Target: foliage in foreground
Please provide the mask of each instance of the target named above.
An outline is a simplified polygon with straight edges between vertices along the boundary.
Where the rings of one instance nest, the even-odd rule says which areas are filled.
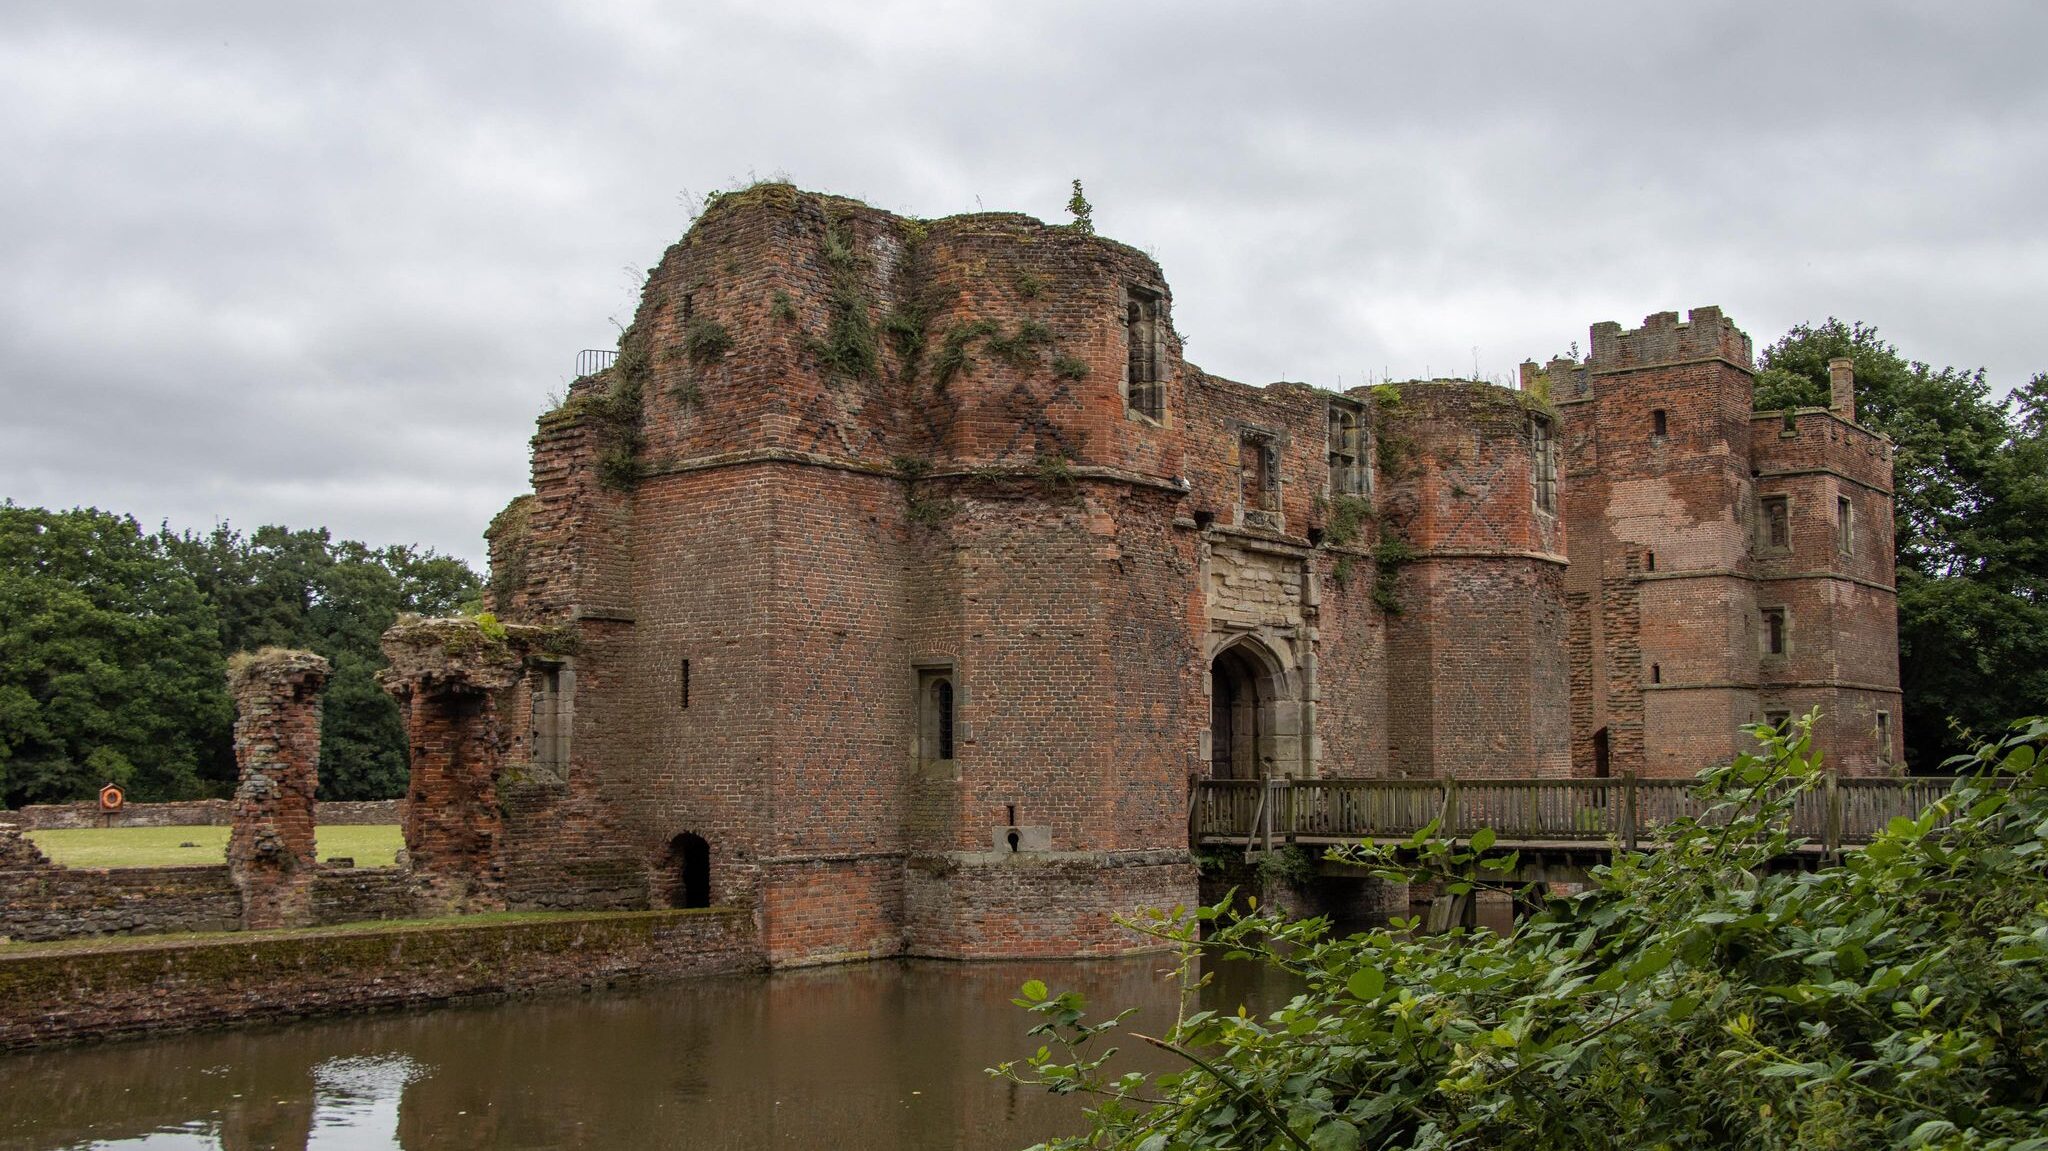
[[[1230,914],[1227,904],[1161,917],[1146,928],[1179,945],[1184,993],[1181,1017],[1155,1044],[1177,1053],[1186,1069],[1164,1075],[1112,1074],[1100,1045],[1124,1017],[1090,1022],[1078,997],[1027,984],[1021,1004],[1037,1014],[1049,1047],[995,1073],[1062,1092],[1100,1093],[1091,1133],[1049,1147],[1157,1150],[1204,1148],[1842,1148],[1880,1146],[2048,1149],[2048,719],[2033,719],[1967,758],[1952,793],[1917,819],[1898,819],[1869,847],[1814,873],[1763,870],[1795,845],[1786,832],[1792,801],[1818,773],[1804,729],[1783,737],[1757,727],[1761,751],[1701,776],[1712,810],[1667,828],[1658,850],[1618,858],[1582,896],[1556,901],[1505,938],[1484,932],[1451,943],[1389,930],[1331,940],[1324,921]],[[1250,956],[1296,973],[1307,989],[1267,1018],[1192,1011],[1199,962],[1206,955]],[[1437,877],[1503,873],[1510,864],[1429,840],[1427,832],[1408,846]],[[1344,853],[1399,879],[1392,853],[1359,848]]]

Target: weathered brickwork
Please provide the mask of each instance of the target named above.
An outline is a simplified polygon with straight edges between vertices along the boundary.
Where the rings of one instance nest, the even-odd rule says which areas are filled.
[[[321,716],[320,695],[329,675],[329,661],[311,652],[269,649],[235,657],[227,675],[236,707],[234,740],[239,775],[226,858],[229,873],[241,895],[244,925],[253,929],[304,925],[313,918],[311,882],[316,868],[314,795],[317,790]]]
[[[0,955],[0,1050],[62,1042],[219,1027],[234,1023],[382,1009],[483,997],[565,991],[756,967],[759,963],[752,927],[743,912],[670,912],[629,915],[587,915],[519,922],[465,923],[338,932],[298,931],[168,943],[137,940],[134,946],[91,950],[27,949]]]
[[[1739,724],[1821,708],[1816,741],[1838,771],[1862,775],[1894,770],[1900,746],[1895,594],[1892,584],[1892,463],[1890,442],[1855,423],[1847,363],[1836,365],[1837,409],[1754,414],[1751,341],[1715,308],[1697,308],[1682,323],[1675,312],[1657,313],[1631,332],[1611,322],[1594,326],[1588,361],[1524,365],[1525,386],[1546,385],[1562,413],[1568,462],[1564,498],[1571,561],[1565,577],[1569,613],[1572,758],[1576,771],[1685,776],[1742,750]]]
[[[18,942],[41,941],[92,935],[119,935],[177,931],[226,931],[241,925],[241,898],[225,866],[142,868],[110,870],[61,868],[51,863],[19,830],[0,824],[0,939]]]
[[[429,870],[466,853],[469,889],[510,906],[750,903],[770,962],[795,964],[883,954],[1104,953],[1148,942],[1111,926],[1114,914],[1195,897],[1185,831],[1191,785],[1208,776],[1567,775],[1604,727],[1616,770],[1642,770],[1649,755],[1725,756],[1734,705],[1711,694],[1741,676],[1758,692],[1758,659],[1735,651],[1761,574],[1741,565],[1751,487],[1747,339],[1719,320],[1597,332],[1592,363],[1552,365],[1553,395],[1465,381],[1423,381],[1333,394],[1295,383],[1249,388],[1185,364],[1163,273],[1142,253],[1100,237],[999,212],[920,222],[780,184],[718,197],[654,270],[613,367],[578,380],[533,438],[533,487],[491,524],[494,609],[505,619],[560,629],[557,648],[505,660],[460,715],[403,674],[393,681],[414,722],[414,811]],[[1591,410],[1622,376],[1704,421],[1679,448],[1601,440]],[[1780,581],[1801,618],[1870,612],[1799,570]],[[1643,655],[1698,664],[1696,699],[1647,692]],[[1634,551],[1662,548],[1711,595],[1653,582]],[[1693,626],[1695,601],[1723,606],[1706,633]],[[1885,477],[1867,469],[1873,533]]]

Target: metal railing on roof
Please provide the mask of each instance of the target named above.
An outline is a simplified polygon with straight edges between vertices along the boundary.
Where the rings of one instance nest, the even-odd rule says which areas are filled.
[[[616,350],[596,349],[587,349],[577,352],[575,372],[578,378],[599,373],[611,367],[617,356]]]

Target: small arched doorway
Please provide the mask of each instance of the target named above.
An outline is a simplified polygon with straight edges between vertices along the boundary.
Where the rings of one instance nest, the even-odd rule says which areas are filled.
[[[1264,776],[1261,765],[1263,705],[1263,669],[1238,645],[1219,652],[1212,664],[1211,777],[1217,779],[1256,779]]]
[[[676,871],[671,905],[680,908],[702,908],[710,906],[711,898],[709,845],[706,840],[696,834],[686,832],[676,836],[670,841],[668,855],[671,865]]]

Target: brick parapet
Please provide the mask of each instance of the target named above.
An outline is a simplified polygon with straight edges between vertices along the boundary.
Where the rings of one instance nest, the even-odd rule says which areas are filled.
[[[1626,330],[1617,322],[1599,322],[1591,327],[1591,345],[1586,365],[1593,375],[1704,360],[1722,360],[1744,371],[1753,371],[1754,356],[1751,342],[1717,306],[1691,308],[1682,322],[1675,310],[1648,315],[1638,329]]]

